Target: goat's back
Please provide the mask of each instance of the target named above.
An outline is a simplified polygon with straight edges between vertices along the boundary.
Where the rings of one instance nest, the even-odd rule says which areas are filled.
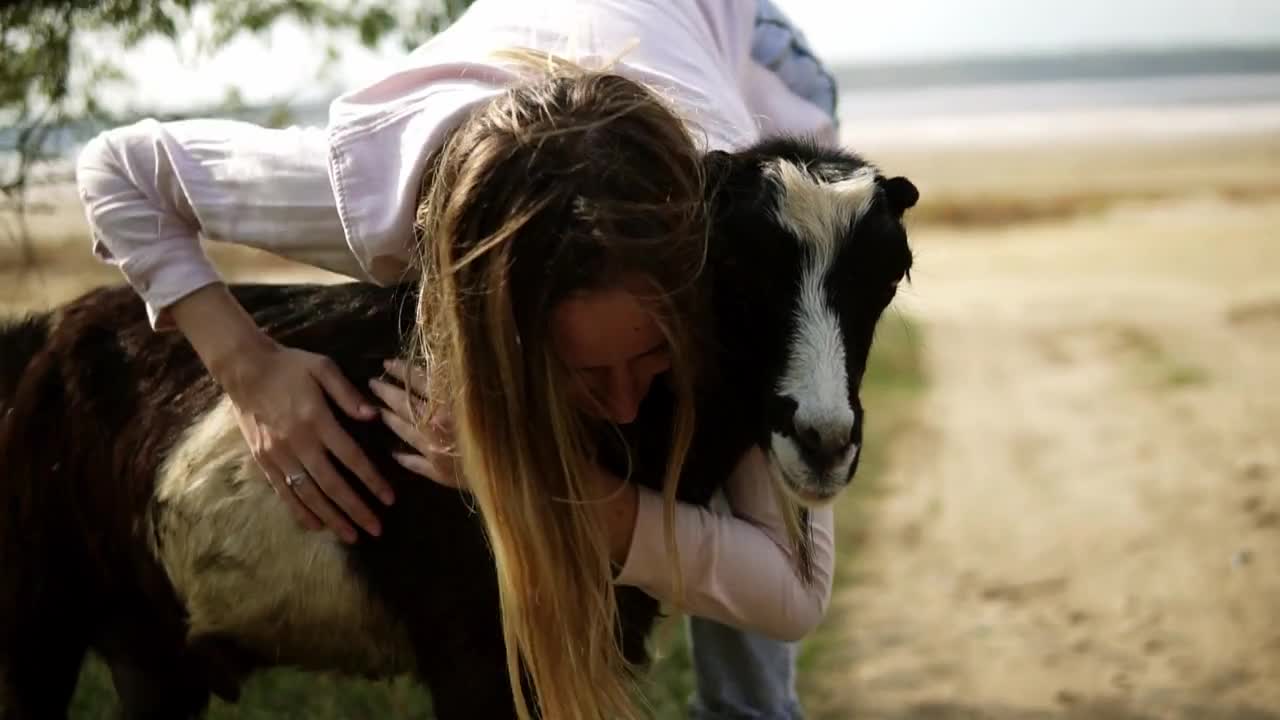
[[[404,575],[419,563],[420,575],[436,576],[430,566],[442,557],[470,560],[476,575],[491,573],[479,528],[456,492],[407,475],[386,456],[398,442],[380,422],[356,422],[334,411],[396,487],[399,502],[385,510],[367,491],[361,494],[383,515],[388,534],[346,547],[329,532],[305,532],[273,495],[248,450],[229,404],[180,333],[154,333],[137,296],[126,287],[95,290],[48,315],[30,319],[5,336],[4,365],[8,420],[0,437],[0,495],[11,510],[0,522],[0,548],[7,618],[26,618],[41,604],[91,601],[92,607],[74,609],[74,615],[92,614],[98,626],[109,629],[134,616],[148,626],[141,636],[233,637],[239,650],[277,662],[382,674],[411,666],[406,635],[376,592],[406,584],[401,580],[368,582],[361,573]],[[356,385],[382,373],[382,360],[396,355],[413,311],[401,289],[352,284],[340,286],[232,286],[237,298],[265,330],[283,344],[329,355]]]

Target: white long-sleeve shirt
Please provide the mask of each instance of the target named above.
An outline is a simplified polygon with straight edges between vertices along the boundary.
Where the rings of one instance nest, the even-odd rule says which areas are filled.
[[[734,150],[772,132],[794,132],[835,139],[830,112],[794,93],[782,77],[752,57],[759,7],[752,0],[477,0],[458,22],[409,55],[397,70],[335,99],[326,128],[271,129],[235,120],[143,121],[102,133],[85,146],[77,164],[77,182],[90,226],[94,254],[117,267],[146,303],[154,328],[169,328],[166,308],[197,289],[221,280],[199,244],[199,237],[251,246],[354,277],[386,284],[403,279],[412,245],[412,220],[425,161],[469,110],[520,79],[494,52],[519,46],[549,52],[590,67],[615,61],[610,70],[653,87],[687,124],[702,148]],[[763,458],[754,453],[746,457],[726,488],[732,515],[681,504],[676,521],[688,612],[788,640],[802,636],[821,619],[829,598],[833,555],[831,511],[818,511],[814,516],[815,583],[806,586],[797,577]],[[674,599],[664,542],[660,497],[643,489],[631,552],[616,582],[637,586],[664,600]]]

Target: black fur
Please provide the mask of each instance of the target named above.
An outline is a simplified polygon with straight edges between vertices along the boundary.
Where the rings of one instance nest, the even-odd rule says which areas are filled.
[[[7,412],[13,395],[28,363],[47,341],[49,332],[49,316],[40,316],[30,316],[0,326],[0,418]]]

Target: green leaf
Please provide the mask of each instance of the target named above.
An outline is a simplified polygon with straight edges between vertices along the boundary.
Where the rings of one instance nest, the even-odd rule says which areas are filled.
[[[396,18],[384,8],[379,7],[368,10],[359,20],[359,35],[361,43],[366,47],[372,48],[376,46],[383,36],[394,29],[397,23]]]
[[[207,0],[0,0],[0,126],[19,131],[4,135],[0,150],[17,154],[16,170],[5,169],[0,185],[18,194],[17,207],[21,207],[29,168],[49,152],[46,141],[58,129],[82,117],[108,119],[109,112],[104,103],[114,85],[129,80],[117,65],[99,60],[105,53],[86,51],[100,36],[113,47],[132,47],[154,38],[175,44],[197,39],[197,57],[213,53],[244,32],[261,35],[285,19],[298,23],[329,49],[321,70],[341,60],[336,48],[341,42],[357,41],[370,48],[392,38],[409,51],[457,18],[470,4],[470,0],[445,0],[434,10],[395,11],[405,7],[375,0]],[[268,111],[267,122],[288,124],[293,116],[286,103]],[[126,122],[131,115],[161,115],[146,108],[135,108],[109,119],[113,122]],[[207,29],[193,27],[193,14],[208,9],[211,22]],[[73,67],[85,87],[71,88]],[[243,106],[243,97],[228,94]]]

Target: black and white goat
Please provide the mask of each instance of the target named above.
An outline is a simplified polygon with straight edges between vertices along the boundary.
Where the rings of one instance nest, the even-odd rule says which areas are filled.
[[[343,422],[395,487],[398,502],[381,512],[385,534],[346,547],[330,533],[304,532],[262,479],[225,399],[181,337],[151,332],[141,303],[128,288],[98,289],[53,311],[19,321],[0,331],[0,704],[5,718],[63,718],[86,651],[95,649],[109,665],[126,717],[194,718],[214,694],[233,699],[248,672],[275,664],[380,677],[411,671],[429,687],[440,718],[512,717],[492,561],[479,520],[458,492],[410,477],[387,457],[398,441],[378,423]],[[858,393],[875,326],[912,261],[901,217],[918,196],[906,178],[887,179],[858,157],[789,140],[770,140],[741,153],[709,155],[714,223],[707,272],[715,332],[705,346],[719,372],[699,389],[698,428],[678,496],[686,502],[706,503],[742,453],[753,444],[766,449],[789,493],[809,504],[830,500],[849,482],[857,466],[864,416]],[[234,286],[233,293],[263,328],[284,344],[328,355],[357,384],[382,372],[381,360],[401,352],[414,288],[344,284],[333,286]],[[659,603],[636,589],[619,589],[621,630],[628,659],[641,662]],[[638,482],[657,483],[662,448],[636,451]],[[640,416],[660,418],[670,398],[655,388]],[[664,428],[635,437],[665,437]]]

